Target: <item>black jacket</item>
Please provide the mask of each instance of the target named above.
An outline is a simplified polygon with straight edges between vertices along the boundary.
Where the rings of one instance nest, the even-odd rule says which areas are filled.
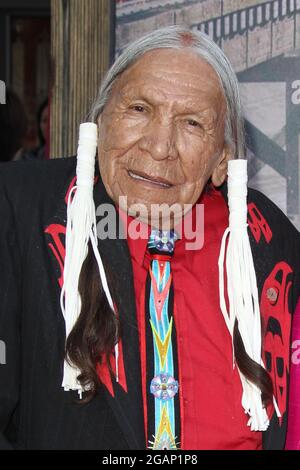
[[[57,248],[65,240],[59,228],[66,225],[66,193],[75,175],[76,161],[74,157],[40,162],[16,162],[0,165],[0,338],[6,349],[5,364],[0,364],[0,448],[43,449],[145,449],[140,362],[132,268],[126,240],[103,240],[98,243],[101,256],[108,261],[118,281],[116,302],[122,325],[123,352],[128,394],[114,381],[114,399],[105,386],[101,386],[96,397],[88,404],[77,404],[77,392],[64,392],[61,386],[65,335],[64,324],[59,302],[60,292],[59,280],[61,272]],[[287,384],[289,345],[281,329],[285,328],[289,335],[290,319],[300,292],[299,274],[300,270],[299,234],[280,210],[259,192],[250,189],[249,194],[251,227],[249,231],[256,271],[260,296],[266,296],[266,279],[271,277],[283,287],[277,289],[286,301],[276,317],[265,326],[268,333],[268,348],[276,348],[277,340],[281,338],[283,370],[274,371],[274,381],[281,379]],[[269,430],[263,436],[265,448],[283,448],[286,429],[286,412],[280,424],[274,414]],[[99,178],[94,190],[95,205],[105,202],[111,202]],[[281,359],[275,359],[276,349],[266,356],[270,368]],[[49,226],[58,227],[56,241],[49,232]],[[267,299],[262,299],[262,308],[268,310]],[[276,389],[281,394],[283,389],[278,382]],[[274,266],[280,266],[274,274]],[[226,189],[225,185],[223,189],[225,199]],[[286,402],[287,393],[282,399]]]

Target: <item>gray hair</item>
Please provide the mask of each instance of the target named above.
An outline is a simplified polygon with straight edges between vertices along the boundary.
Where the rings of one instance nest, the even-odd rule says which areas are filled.
[[[93,105],[89,114],[89,118],[92,122],[96,122],[109,98],[113,85],[120,75],[134,63],[137,59],[150,50],[167,48],[176,49],[183,49],[187,48],[195,53],[212,66],[219,78],[221,87],[223,91],[227,106],[227,110],[225,120],[225,142],[230,148],[234,158],[243,157],[245,149],[244,124],[243,119],[241,102],[237,77],[229,61],[221,49],[205,34],[199,31],[192,31],[186,27],[177,25],[173,25],[156,30],[138,39],[127,46],[108,71],[103,80],[97,97]]]

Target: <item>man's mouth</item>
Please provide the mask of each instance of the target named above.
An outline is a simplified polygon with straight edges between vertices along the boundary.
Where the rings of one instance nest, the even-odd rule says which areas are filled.
[[[151,184],[161,188],[169,188],[173,186],[173,184],[163,178],[155,176],[151,176],[146,174],[142,172],[136,172],[129,170],[128,169],[128,174],[131,178]]]

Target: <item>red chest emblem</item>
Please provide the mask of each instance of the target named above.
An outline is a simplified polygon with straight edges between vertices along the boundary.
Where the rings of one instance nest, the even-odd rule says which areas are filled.
[[[261,237],[264,237],[266,242],[269,243],[272,238],[272,232],[266,220],[260,211],[254,203],[248,203],[248,224],[251,231],[257,243],[260,241]]]
[[[290,275],[293,271],[286,262],[283,261],[276,264],[269,276],[266,280],[263,287],[261,298],[260,308],[263,320],[264,330],[264,348],[263,357],[266,368],[271,376],[274,388],[274,394],[280,411],[282,416],[286,412],[287,392],[287,377],[289,370],[289,355],[291,314],[289,310],[288,298],[291,285]],[[282,420],[280,419],[280,425]]]

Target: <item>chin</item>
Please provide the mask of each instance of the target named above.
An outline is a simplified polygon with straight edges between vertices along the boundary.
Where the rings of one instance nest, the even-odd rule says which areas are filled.
[[[136,199],[131,204],[128,199],[128,210],[129,215],[135,217],[142,222],[157,228],[163,229],[167,230],[172,228],[182,219],[184,211],[182,205],[179,204],[177,209],[174,214],[174,212],[168,209],[175,203],[160,202],[138,201]],[[155,206],[161,206],[163,203],[164,205],[161,210],[155,210]],[[133,211],[129,210],[134,204]]]

